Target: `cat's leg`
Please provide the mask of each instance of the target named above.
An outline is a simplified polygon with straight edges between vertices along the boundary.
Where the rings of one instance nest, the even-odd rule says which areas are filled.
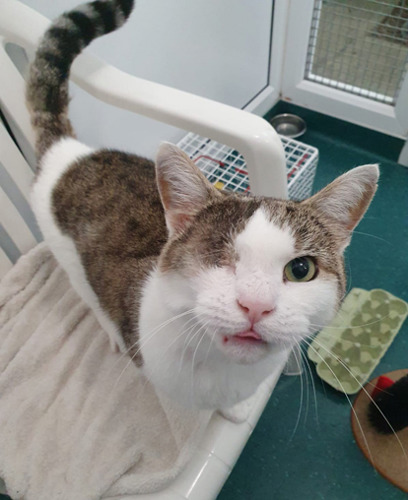
[[[82,266],[78,258],[78,260],[75,269],[68,270],[70,282],[77,293],[81,298],[90,308],[93,312],[99,324],[106,334],[108,335],[110,347],[113,352],[126,352],[126,346],[118,328],[101,306],[100,306],[98,298],[85,278],[85,274]]]
[[[71,284],[75,291],[90,308],[93,312],[99,324],[108,336],[110,345],[113,352],[126,352],[126,346],[117,326],[103,309],[99,302],[98,298],[87,279],[85,271],[80,258],[73,241],[69,238],[61,235],[61,242],[64,237],[64,244],[57,247],[51,248],[58,261],[67,273]]]

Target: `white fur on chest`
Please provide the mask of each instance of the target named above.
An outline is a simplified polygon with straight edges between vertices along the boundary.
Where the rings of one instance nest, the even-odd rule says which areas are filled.
[[[40,166],[40,172],[33,186],[31,196],[31,204],[44,238],[60,265],[66,272],[73,287],[81,298],[91,307],[103,329],[107,332],[110,339],[111,346],[114,350],[118,345],[120,350],[125,351],[125,344],[116,326],[100,306],[98,298],[88,282],[81,260],[72,239],[62,233],[55,220],[52,208],[52,195],[54,188],[62,176],[74,162],[94,152],[89,147],[72,138],[64,138],[54,144],[43,157]]]

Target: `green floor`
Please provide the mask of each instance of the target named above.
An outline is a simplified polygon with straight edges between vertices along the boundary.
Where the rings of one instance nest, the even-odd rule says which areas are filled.
[[[314,400],[310,376],[306,371],[303,382],[308,388],[301,406],[301,382],[299,377],[282,377],[247,445],[219,496],[219,500],[366,500],[402,500],[407,496],[375,473],[354,443],[350,428],[350,408],[345,397],[322,383],[311,366],[316,392],[317,405]],[[381,163],[381,183],[374,202],[358,230],[365,234],[355,234],[347,256],[347,267],[349,271],[349,286],[372,288],[383,288],[408,301],[408,170],[394,163],[402,142],[312,113],[281,104],[279,110],[295,110],[306,117],[309,131],[300,139],[318,148],[320,153],[315,189],[319,189],[347,169],[360,164],[377,162]],[[396,339],[376,370],[375,375],[398,368],[408,368],[408,319]],[[299,410],[301,414],[300,423],[293,436]],[[9,498],[0,494],[0,500]]]
[[[307,388],[301,405],[301,382],[299,377],[282,376],[258,424],[218,498],[220,500],[313,500],[317,499],[334,500],[403,500],[408,496],[379,476],[364,458],[354,442],[350,427],[350,408],[345,396],[328,387],[316,376],[313,364],[310,365],[316,392],[316,404],[313,397],[311,376],[305,371],[303,382],[310,390],[307,398]],[[320,157],[315,184],[315,191],[348,169],[361,164],[379,162],[381,170],[380,186],[374,201],[358,229],[362,234],[355,234],[347,254],[349,287],[384,288],[408,302],[408,169],[395,163],[402,142],[291,106],[280,104],[280,111],[295,111],[304,116],[308,124],[308,131],[301,140],[319,149]],[[400,368],[408,368],[408,319],[374,373],[378,374]],[[301,414],[300,424],[292,437],[299,410]]]

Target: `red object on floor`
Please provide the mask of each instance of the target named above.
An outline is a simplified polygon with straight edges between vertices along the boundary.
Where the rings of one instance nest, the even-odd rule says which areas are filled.
[[[377,383],[371,395],[373,399],[381,392],[385,390],[394,384],[394,381],[387,377],[382,375],[378,379]]]

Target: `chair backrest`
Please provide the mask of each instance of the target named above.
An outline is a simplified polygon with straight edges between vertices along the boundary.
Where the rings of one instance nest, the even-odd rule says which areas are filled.
[[[26,71],[28,59],[23,49],[8,40],[4,34],[0,32],[0,98],[1,108],[0,133],[0,278],[9,270],[19,257],[30,249],[42,239],[41,235],[30,207],[29,197],[30,187],[33,180],[35,164],[34,145],[34,137],[25,103],[25,81],[23,75]]]
[[[10,132],[2,122],[0,122],[0,149],[1,153],[0,164],[0,279],[24,252],[26,252],[41,240],[41,235],[30,207],[29,200],[29,190],[34,175],[33,171],[23,156],[13,139]]]
[[[109,104],[215,140],[240,152],[245,158],[250,179],[251,191],[255,194],[283,198],[287,196],[287,184],[285,154],[279,136],[269,123],[257,116],[226,105],[129,75],[93,57],[85,51],[74,63],[71,74],[73,80],[87,92]],[[0,223],[0,278],[20,254],[34,245],[40,236],[28,207],[28,187],[32,179],[35,160],[33,151],[34,137],[24,99],[24,63],[31,59],[41,36],[49,24],[48,20],[17,0],[0,0],[0,108],[8,127],[3,126],[0,142],[1,167],[4,174],[0,179],[1,190]]]

